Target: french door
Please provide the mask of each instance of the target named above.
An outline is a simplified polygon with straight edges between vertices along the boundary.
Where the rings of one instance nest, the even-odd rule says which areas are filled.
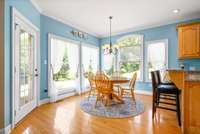
[[[89,85],[89,83],[85,76],[89,72],[97,73],[96,72],[99,64],[99,51],[98,47],[94,47],[94,46],[74,41],[63,38],[55,35],[49,34],[49,57],[48,61],[49,67],[49,95],[52,102],[54,102],[59,99],[59,95],[75,92],[73,93],[80,93],[85,92]]]
[[[90,85],[89,84],[89,80],[88,82],[87,75],[90,73],[96,73],[96,72],[99,68],[99,48],[88,44],[84,44],[83,42],[81,52],[82,57],[81,55],[81,57],[82,61],[81,59],[82,65],[82,80],[81,78],[82,82],[81,84],[82,90],[82,92],[84,92],[88,91]]]
[[[37,78],[38,74],[37,63],[37,57],[36,59],[37,53],[36,49],[37,43],[37,31],[21,19],[17,17],[15,17],[14,24],[14,41],[13,48],[14,46],[13,53],[13,63],[14,67],[13,80],[14,87],[13,91],[14,95],[14,125],[18,122],[36,107],[37,99],[36,88],[37,90]]]

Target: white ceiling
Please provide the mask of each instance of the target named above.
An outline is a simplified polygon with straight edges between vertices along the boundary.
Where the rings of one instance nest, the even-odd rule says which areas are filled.
[[[41,10],[42,14],[52,17],[65,23],[80,29],[91,34],[101,37],[107,36],[109,33],[109,20],[108,18],[110,15],[114,17],[113,20],[113,33],[117,34],[126,32],[136,30],[167,24],[179,21],[191,19],[200,17],[200,0],[32,0]],[[180,11],[177,15],[172,12],[175,9],[180,9]]]

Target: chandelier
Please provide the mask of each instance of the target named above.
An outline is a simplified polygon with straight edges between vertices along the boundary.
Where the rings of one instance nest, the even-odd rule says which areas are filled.
[[[109,16],[110,26],[110,30],[109,41],[109,45],[104,48],[104,54],[111,54],[116,55],[118,51],[117,47],[113,47],[112,40],[112,21],[113,17],[111,16]]]

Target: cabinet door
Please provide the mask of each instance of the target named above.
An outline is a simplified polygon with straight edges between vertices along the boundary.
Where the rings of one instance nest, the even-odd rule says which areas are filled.
[[[200,92],[200,82],[195,81],[193,82],[186,82],[186,87],[184,93],[184,120],[183,118],[184,122],[185,132],[189,134],[195,134],[200,133],[200,114],[199,116],[200,108],[199,106],[200,102],[200,96],[199,98]]]
[[[200,56],[199,53],[200,50],[199,45],[199,25],[193,25],[189,26],[183,27],[179,29],[179,57],[181,58],[198,57]]]

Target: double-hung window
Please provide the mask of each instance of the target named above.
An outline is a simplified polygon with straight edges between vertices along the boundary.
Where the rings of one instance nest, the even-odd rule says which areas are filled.
[[[123,77],[131,78],[134,72],[135,73],[136,71],[137,75],[137,79],[141,81],[143,80],[143,44],[143,36],[141,35],[131,35],[123,37],[119,41],[118,39],[119,51],[117,58],[118,56],[118,66],[117,68],[120,72]]]
[[[163,39],[165,40],[151,41],[146,43],[146,81],[150,81],[151,80],[151,76],[150,72],[156,70],[160,70],[161,72],[161,76],[163,75],[164,69],[165,71],[168,67],[168,41],[167,39]]]

